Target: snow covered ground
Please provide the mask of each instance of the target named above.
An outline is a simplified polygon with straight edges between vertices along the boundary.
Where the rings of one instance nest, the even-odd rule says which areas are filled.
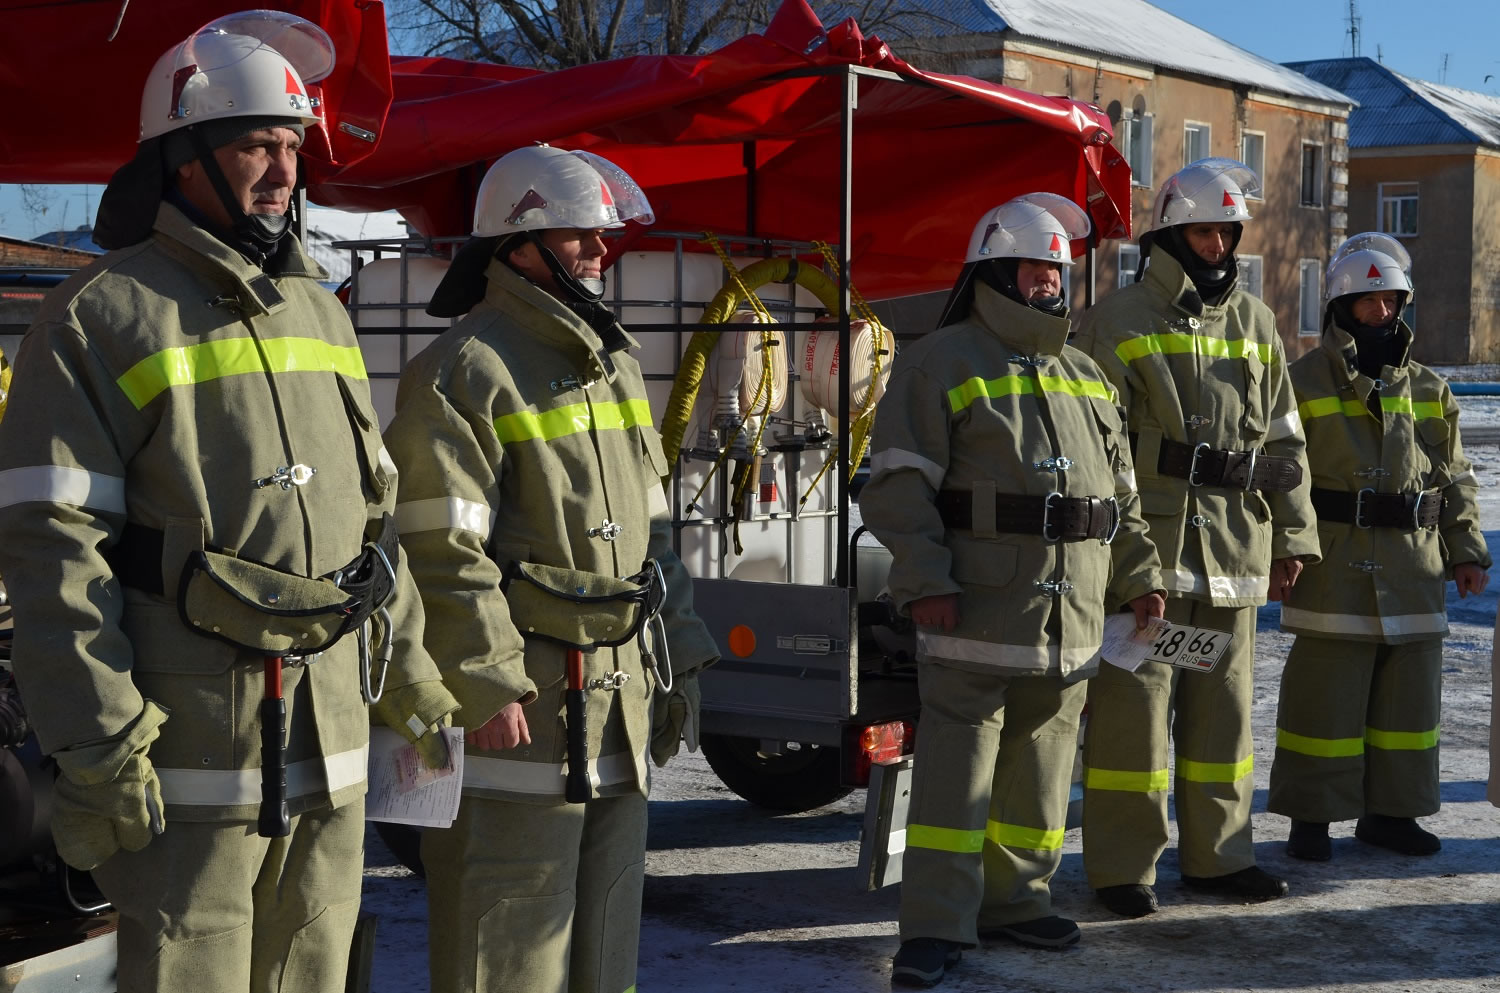
[[[1277,608],[1262,609],[1257,649],[1255,837],[1259,864],[1290,879],[1292,893],[1285,900],[1247,907],[1182,889],[1173,847],[1159,864],[1161,913],[1134,922],[1114,918],[1093,900],[1082,871],[1080,831],[1068,831],[1062,866],[1052,885],[1058,910],[1081,921],[1083,941],[1065,952],[1036,951],[1001,942],[970,952],[939,989],[960,993],[1224,993],[1264,989],[1284,993],[1465,993],[1500,990],[1500,811],[1486,803],[1491,634],[1500,588],[1499,578],[1486,594],[1460,601],[1451,595],[1442,731],[1442,811],[1424,823],[1444,839],[1443,852],[1429,859],[1406,858],[1367,847],[1352,838],[1352,823],[1334,825],[1334,859],[1321,865],[1290,860],[1283,850],[1287,821],[1264,810],[1273,746],[1278,675],[1291,639],[1276,631]],[[697,755],[680,757],[658,775],[653,792],[639,980],[641,993],[864,993],[889,989],[889,957],[895,951],[898,892],[859,893],[854,873],[864,793],[806,815],[772,816],[731,795]],[[399,867],[371,834],[365,887],[366,907],[380,915],[374,993],[426,993],[424,893],[421,882]],[[1470,447],[1482,485],[1483,512],[1492,548],[1500,542],[1500,446]]]

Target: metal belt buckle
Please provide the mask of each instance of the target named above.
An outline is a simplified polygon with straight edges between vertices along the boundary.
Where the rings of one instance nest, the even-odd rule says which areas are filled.
[[[1363,523],[1364,509],[1364,504],[1367,493],[1373,498],[1375,491],[1372,487],[1365,487],[1358,491],[1356,495],[1356,504],[1353,524],[1360,529],[1370,529],[1373,524]]]
[[[1190,486],[1198,487],[1204,484],[1197,477],[1199,460],[1202,452],[1212,447],[1206,442],[1200,442],[1195,446],[1189,468],[1188,479]]]
[[[1044,513],[1041,531],[1041,535],[1046,542],[1056,542],[1060,540],[1062,533],[1050,533],[1052,526],[1051,518],[1054,502],[1061,499],[1061,493],[1052,490],[1044,499]]]
[[[1248,470],[1243,489],[1248,492],[1253,488],[1254,474],[1258,450],[1253,449],[1245,453],[1249,458],[1249,463]]]
[[[1420,515],[1422,505],[1427,495],[1425,491],[1419,490],[1415,495],[1412,511],[1412,526],[1413,530],[1421,530]]]
[[[1109,533],[1102,541],[1104,545],[1111,545],[1120,527],[1120,512],[1117,498],[1112,496],[1105,499],[1103,502],[1109,505],[1112,517]]]

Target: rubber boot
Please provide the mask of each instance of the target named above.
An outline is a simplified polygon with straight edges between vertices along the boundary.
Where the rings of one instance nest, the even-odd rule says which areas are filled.
[[[892,962],[892,986],[932,987],[941,981],[947,969],[957,964],[961,959],[961,944],[943,939],[923,937],[909,940],[902,943]]]
[[[1076,943],[1080,940],[1081,932],[1074,921],[1054,915],[1031,920],[979,929],[979,934],[982,938],[1005,937],[1027,946],[1050,949],[1061,949]]]
[[[1268,873],[1256,866],[1251,866],[1239,871],[1220,876],[1206,877],[1182,876],[1182,882],[1189,888],[1239,897],[1252,902],[1262,902],[1283,897],[1288,893],[1289,887],[1285,880]]]
[[[1331,857],[1331,841],[1328,833],[1329,825],[1325,822],[1312,822],[1292,820],[1286,850],[1288,856],[1309,861],[1328,861]]]
[[[1156,912],[1160,908],[1152,886],[1141,884],[1127,884],[1099,888],[1095,893],[1108,910],[1120,916],[1131,918],[1139,918]]]
[[[1355,835],[1360,841],[1405,855],[1424,856],[1435,854],[1441,849],[1441,842],[1437,837],[1421,828],[1413,818],[1402,818],[1373,814],[1368,814],[1357,821]]]

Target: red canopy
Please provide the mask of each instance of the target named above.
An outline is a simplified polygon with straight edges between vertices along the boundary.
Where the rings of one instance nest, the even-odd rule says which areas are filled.
[[[381,134],[375,151],[357,162],[347,134],[332,149],[338,165],[309,161],[311,200],[352,210],[398,208],[425,234],[467,234],[473,193],[490,160],[534,140],[594,150],[624,166],[648,192],[660,227],[803,240],[839,240],[842,110],[849,72],[857,74],[858,104],[853,118],[851,271],[865,296],[882,298],[947,288],[957,271],[975,217],[1020,192],[1051,191],[1087,206],[1101,238],[1129,237],[1129,169],[1111,146],[1109,121],[1098,110],[1062,97],[1045,97],[966,77],[924,72],[899,59],[877,38],[865,38],[851,19],[826,31],[803,0],[786,0],[768,29],[703,56],[640,56],[548,73],[438,58],[385,59],[383,32],[377,57],[369,18],[381,5],[360,0],[297,0],[273,4],[324,24],[340,50],[340,70],[325,88],[332,119],[357,108],[361,127]],[[130,154],[139,88],[156,55],[205,21],[234,8],[221,0],[134,0],[115,43],[104,43],[120,0],[41,8],[31,0],[0,0],[0,84],[21,91],[10,106],[86,108],[87,114],[25,114],[0,131],[0,182],[101,182]],[[380,129],[373,99],[389,63],[394,97]],[[752,155],[754,216],[749,212]]]

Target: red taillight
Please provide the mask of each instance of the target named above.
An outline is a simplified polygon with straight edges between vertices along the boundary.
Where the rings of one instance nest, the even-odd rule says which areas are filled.
[[[903,754],[906,735],[906,725],[899,721],[865,727],[860,736],[860,744],[870,761],[876,763],[886,763],[896,760]]]

